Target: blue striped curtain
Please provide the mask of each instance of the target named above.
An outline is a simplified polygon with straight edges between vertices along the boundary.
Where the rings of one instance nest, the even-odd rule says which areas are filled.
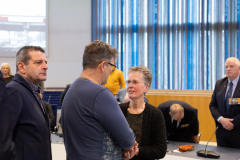
[[[102,40],[118,49],[119,55],[117,63],[118,69],[123,71],[125,78],[127,78],[127,72],[130,67],[135,66],[143,65],[149,68],[153,75],[152,89],[174,89],[213,90],[217,80],[223,78],[225,73],[224,66],[225,60],[229,57],[239,57],[239,0],[92,0],[92,40]]]

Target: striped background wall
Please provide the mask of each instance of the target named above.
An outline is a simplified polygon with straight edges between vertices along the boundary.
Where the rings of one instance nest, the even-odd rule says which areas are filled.
[[[92,0],[92,40],[102,40],[118,49],[119,55],[117,62],[118,69],[122,70],[126,80],[128,68],[133,66],[142,65],[146,66],[151,70],[153,77],[152,89],[179,89],[210,90],[214,89],[215,82],[223,77],[225,73],[224,64],[227,57],[239,57],[239,0]]]

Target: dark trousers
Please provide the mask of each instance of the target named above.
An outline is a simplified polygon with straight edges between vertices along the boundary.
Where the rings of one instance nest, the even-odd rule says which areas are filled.
[[[217,145],[223,147],[236,148],[240,149],[240,130],[236,130],[226,131],[228,132],[227,136],[226,134],[222,135],[220,131],[219,129],[219,131],[216,135],[217,141]],[[224,129],[222,128],[222,130],[226,130]]]

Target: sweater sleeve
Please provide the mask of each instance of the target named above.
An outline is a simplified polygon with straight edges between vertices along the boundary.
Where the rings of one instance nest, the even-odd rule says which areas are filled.
[[[115,139],[121,148],[126,150],[126,149],[131,149],[135,141],[135,137],[133,132],[126,120],[116,100],[110,91],[106,89],[105,89],[99,93],[95,100],[94,105],[94,111],[95,115],[97,118],[107,131],[109,131]]]
[[[148,114],[151,114],[151,120],[149,123],[151,124],[146,124],[151,126],[150,129],[150,144],[145,146],[139,147],[139,153],[137,157],[142,158],[140,159],[152,160],[159,159],[165,157],[166,152],[167,148],[167,139],[166,134],[165,121],[162,113],[159,109],[155,108]],[[141,136],[145,137],[147,141],[147,139],[144,134]],[[143,138],[142,140],[144,141],[145,139]]]

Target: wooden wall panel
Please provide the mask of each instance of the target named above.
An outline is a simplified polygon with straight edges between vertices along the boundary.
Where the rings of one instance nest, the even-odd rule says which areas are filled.
[[[208,141],[211,136],[216,128],[214,120],[211,114],[209,109],[209,105],[211,100],[211,93],[204,96],[196,94],[195,96],[187,95],[186,94],[182,96],[178,94],[179,95],[155,95],[151,93],[146,95],[146,96],[148,99],[150,104],[155,105],[153,106],[158,107],[158,105],[166,101],[171,100],[179,100],[184,101],[191,105],[193,107],[198,109],[199,128],[199,132],[201,132],[202,133],[200,141]],[[216,137],[214,136],[211,141],[214,142],[216,142]]]

